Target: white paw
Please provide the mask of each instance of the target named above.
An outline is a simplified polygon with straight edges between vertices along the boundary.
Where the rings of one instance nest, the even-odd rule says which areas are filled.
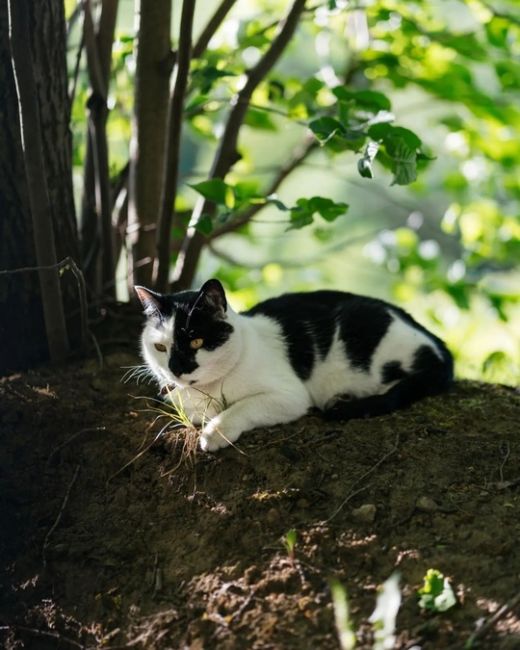
[[[212,452],[229,445],[238,439],[240,432],[233,429],[225,420],[221,415],[217,415],[209,421],[209,422],[203,429],[200,438],[200,446],[202,450]]]

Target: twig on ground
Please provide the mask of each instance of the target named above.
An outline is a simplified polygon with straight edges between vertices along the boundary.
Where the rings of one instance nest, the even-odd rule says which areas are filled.
[[[50,454],[46,462],[46,469],[49,466],[51,461],[54,457],[57,454],[65,447],[82,435],[89,433],[93,433],[102,431],[106,431],[106,426],[99,426],[97,427],[86,428],[77,432],[55,448]]]
[[[85,650],[85,645],[72,639],[63,636],[59,633],[55,631],[39,630],[39,629],[16,625],[8,625],[4,626],[0,626],[0,631],[7,630],[16,630],[30,634],[37,637],[54,638],[59,642],[63,642],[80,649]]]
[[[510,447],[509,442],[503,440],[500,444],[499,451],[502,458],[501,464],[499,468],[500,482],[503,483],[504,481],[503,471],[504,467],[508,460],[510,456]]]
[[[489,630],[501,619],[518,605],[520,604],[520,592],[518,592],[510,601],[502,606],[469,637],[464,647],[465,650],[469,650],[474,647],[474,643],[479,639],[486,635]]]
[[[399,445],[400,437],[398,432],[393,447],[386,453],[368,470],[357,479],[353,483],[349,492],[345,498],[337,508],[324,523],[329,523],[342,509],[354,496],[365,489],[365,487],[353,491],[355,487],[371,474],[392,455],[397,451]]]
[[[77,479],[81,465],[77,465],[74,474],[63,499],[60,509],[56,518],[53,524],[47,533],[45,537],[42,549],[42,554],[43,566],[46,567],[46,552],[49,542],[51,536],[59,524],[60,522],[66,507],[73,487]]]

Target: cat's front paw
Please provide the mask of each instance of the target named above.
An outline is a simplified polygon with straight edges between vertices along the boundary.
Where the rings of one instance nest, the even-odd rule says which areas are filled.
[[[241,432],[232,427],[221,415],[217,415],[209,421],[209,422],[203,429],[200,438],[200,446],[202,450],[212,452],[225,447],[231,444],[237,440]]]

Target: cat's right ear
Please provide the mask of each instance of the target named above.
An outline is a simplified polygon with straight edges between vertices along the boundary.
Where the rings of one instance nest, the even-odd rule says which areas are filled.
[[[147,317],[160,317],[163,309],[162,300],[162,295],[144,287],[140,286],[134,286],[137,295],[143,307],[145,313]]]

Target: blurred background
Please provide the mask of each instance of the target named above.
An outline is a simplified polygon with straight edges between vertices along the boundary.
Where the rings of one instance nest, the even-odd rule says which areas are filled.
[[[316,213],[304,227],[293,227],[286,211],[270,200],[241,228],[211,240],[203,251],[193,284],[217,276],[226,286],[231,304],[238,310],[281,292],[333,288],[375,296],[398,303],[447,342],[456,357],[458,376],[517,385],[520,374],[520,207],[520,12],[517,2],[469,0],[336,2],[311,2],[282,58],[254,92],[246,121],[240,132],[240,158],[225,179],[234,187],[246,188],[253,196],[266,194],[292,152],[309,139],[309,123],[332,108],[341,117],[331,90],[348,80],[346,87],[380,93],[392,104],[389,108],[381,99],[381,110],[421,139],[421,155],[417,157],[417,179],[405,185],[396,180],[382,157],[369,166],[371,178],[360,175],[359,160],[364,151],[357,147],[328,147],[333,137],[322,139],[276,188],[276,198],[286,207],[295,205],[298,199],[318,196],[349,205],[345,213],[328,219]],[[214,35],[204,55],[192,63],[182,136],[176,211],[189,213],[201,195],[190,186],[207,180],[231,101],[243,84],[244,71],[256,65],[290,3],[271,0],[237,0]],[[134,107],[136,12],[133,0],[120,0],[113,48],[107,129],[111,177],[118,178],[129,159]],[[81,50],[81,23],[74,20],[75,0],[65,0],[68,21],[68,63],[71,79],[76,75],[72,113],[74,189],[78,215],[81,210],[87,138],[85,107],[90,90]],[[124,244],[117,265],[117,299],[128,300],[128,263]],[[205,0],[195,5],[194,40],[220,2]],[[177,3],[173,3],[172,42],[175,49],[181,24]],[[224,205],[222,224],[230,216]]]

